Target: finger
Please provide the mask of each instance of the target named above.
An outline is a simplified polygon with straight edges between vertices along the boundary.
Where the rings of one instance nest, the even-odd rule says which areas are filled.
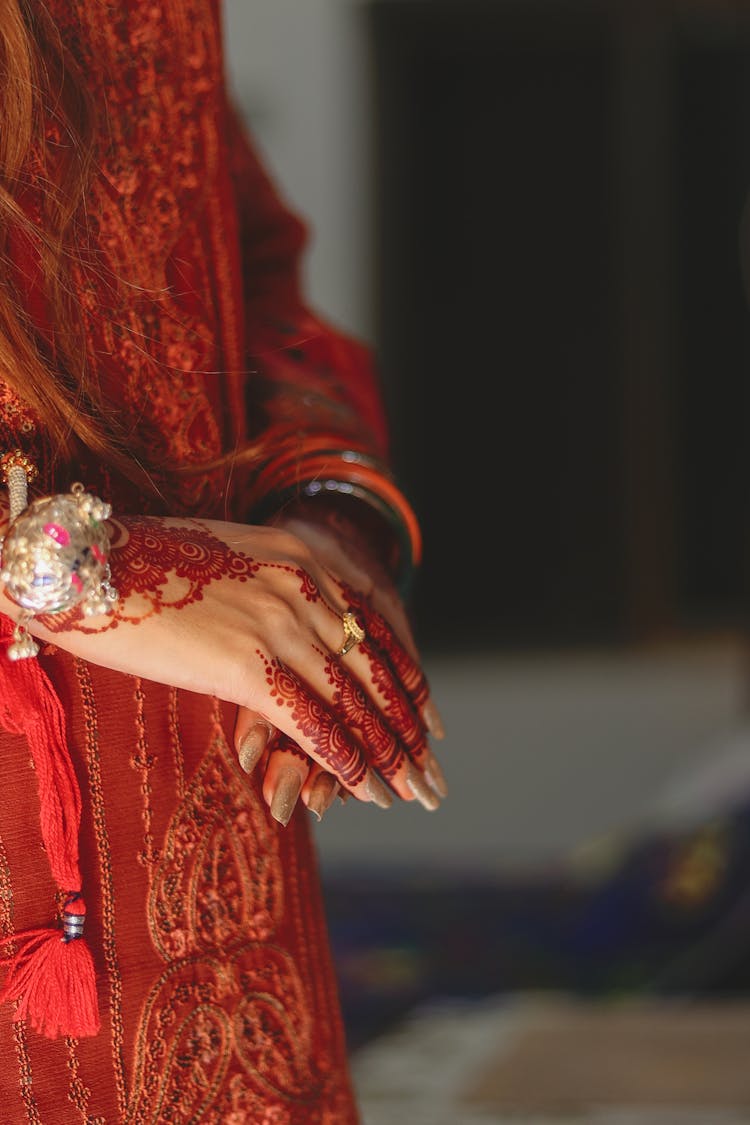
[[[361,763],[371,767],[365,789],[380,786],[380,796],[388,793],[379,778],[384,778],[398,796],[407,801],[417,799],[429,810],[439,807],[440,798],[407,753],[407,747],[385,720],[376,702],[369,696],[338,655],[313,646],[318,661],[307,659],[307,677],[305,681],[276,659],[268,661],[266,678],[272,695],[282,707],[285,700],[297,727],[285,731],[307,750],[300,734],[315,738],[318,744],[311,752],[314,758],[357,796]],[[426,739],[417,715],[409,713],[409,742],[421,757],[426,751]],[[409,705],[401,693],[399,715],[409,712]],[[283,710],[277,723],[281,729],[288,714]],[[300,654],[291,653],[295,664],[298,668],[302,661]],[[391,701],[390,710],[395,713],[398,707]],[[372,677],[371,689],[375,691],[378,686]],[[387,676],[387,669],[382,669],[381,680]],[[365,672],[369,675],[369,665],[365,663]],[[386,804],[373,795],[369,798]],[[399,695],[394,687],[392,696]],[[290,642],[288,652],[295,642]]]
[[[404,604],[390,576],[379,568],[378,560],[372,558],[367,550],[358,549],[357,530],[335,509],[324,513],[322,524],[316,522],[320,517],[320,508],[302,513],[286,510],[279,514],[276,521],[296,535],[311,548],[314,558],[323,561],[323,567],[345,599],[348,588],[364,592],[373,605],[390,624],[415,662],[419,662],[419,655]],[[422,718],[429,733],[436,739],[442,739],[446,733],[437,705],[428,697],[422,708]]]
[[[438,740],[445,738],[445,728],[438,709],[431,697],[428,681],[419,663],[411,630],[404,616],[401,628],[404,640],[397,634],[383,615],[373,607],[362,594],[348,589],[347,594],[360,616],[369,642],[380,650],[394,672],[394,680],[403,686],[412,706],[416,710],[425,729]],[[392,713],[397,704],[398,696],[392,695],[390,707],[386,712],[399,730],[399,719]]]
[[[419,756],[426,746],[426,729],[412,698],[421,672],[417,663],[411,659],[382,616],[376,614],[379,634],[390,636],[390,645],[403,654],[402,669],[409,675],[409,683],[404,683],[392,666],[388,653],[383,645],[369,635],[362,607],[367,600],[338,582],[340,590],[333,604],[325,603],[329,613],[315,622],[326,654],[343,658],[342,668],[352,681],[361,685],[369,698],[371,708],[383,713],[397,737],[413,755]],[[366,633],[363,640],[344,651],[344,643],[348,636],[343,623],[343,617],[353,615],[356,625]],[[368,608],[370,615],[375,612]]]
[[[246,774],[251,774],[263,756],[269,743],[275,733],[275,729],[259,712],[240,706],[235,724],[234,735],[234,743],[240,765]]]
[[[424,703],[422,719],[416,714],[416,707],[428,691],[426,678],[415,660],[380,613],[360,594],[348,590],[352,603],[357,605],[360,624],[365,630],[366,639],[359,646],[359,659],[369,659],[371,677],[378,689],[382,711],[389,725],[400,735],[416,768],[406,773],[405,780],[425,806],[430,809],[429,790],[444,799],[449,789],[442,769],[428,745],[426,736],[427,718],[441,737],[443,732],[441,719],[428,696]],[[378,769],[399,792],[399,772],[403,774],[403,768],[392,761],[377,761]],[[399,674],[392,673],[394,664]],[[414,694],[411,699],[406,688]]]
[[[285,711],[273,717],[284,731],[358,797],[362,797],[361,781],[365,781],[363,797],[385,805],[388,793],[378,775],[383,776],[403,800],[419,799],[426,808],[437,808],[441,800],[411,759],[422,759],[427,752],[426,729],[403,687],[395,682],[391,664],[379,648],[370,659],[358,657],[359,670],[339,663],[331,650],[342,647],[342,618],[347,608],[338,582],[313,564],[308,568],[282,568],[297,588],[294,599],[286,598],[288,605],[296,602],[297,626],[301,623],[299,616],[299,594],[304,595],[304,618],[311,633],[299,628],[289,629],[283,602],[275,604],[276,618],[268,611],[265,616],[276,657],[265,657],[260,649],[255,652],[267,662],[266,679],[270,695],[283,708],[291,708],[292,716]],[[420,674],[419,666],[408,655],[392,633],[392,643],[415,682]],[[291,718],[296,725],[286,727],[284,720]],[[321,642],[310,644],[311,634]],[[375,675],[370,666],[378,663]],[[382,631],[388,632],[383,617]],[[367,772],[368,761],[374,768]]]
[[[285,814],[286,806],[295,804],[296,800],[292,801],[291,787],[287,792],[286,799],[279,795],[276,801],[279,779],[289,773],[283,767],[289,763],[289,757],[300,759],[307,764],[306,777],[303,782],[299,797],[319,821],[338,795],[340,787],[335,777],[312,760],[286,735],[278,736],[275,728],[256,712],[246,708],[240,708],[235,726],[235,743],[240,764],[245,772],[251,774],[265,754],[267,760],[264,772],[264,787],[269,789],[268,805],[276,819],[283,823],[289,819]]]
[[[340,610],[332,609],[333,616],[338,618],[323,639],[329,649],[346,657],[347,667],[365,687],[414,758],[422,757],[426,749],[427,727],[422,716],[422,709],[429,696],[429,686],[417,658],[408,650],[407,645],[413,645],[408,631],[409,640],[403,642],[383,615],[375,610],[366,596],[343,583],[338,583]],[[364,640],[344,654],[340,654],[341,642],[336,643],[336,636],[342,638],[342,617],[348,611],[354,613],[357,624],[365,633]]]
[[[321,579],[321,586],[328,585],[329,590],[311,587],[309,574],[304,571],[306,580],[304,591],[310,607],[307,623],[318,633],[323,647],[313,646],[323,664],[317,663],[305,655],[300,636],[288,639],[285,653],[291,667],[306,667],[306,683],[366,750],[367,760],[401,798],[408,801],[417,799],[430,811],[440,806],[439,789],[430,784],[419,764],[428,753],[426,728],[403,685],[397,681],[387,653],[380,647],[362,642],[347,652],[344,664],[342,645],[346,633],[341,623],[348,607],[342,596],[343,585],[325,573]],[[399,656],[402,668],[410,674],[412,691],[422,673],[378,614],[379,633],[390,635],[390,644]],[[337,775],[344,785],[350,787],[348,780]],[[339,599],[331,605],[330,596]]]
[[[381,596],[380,591],[374,590],[372,597],[372,604],[391,626],[414,662],[419,663],[420,658],[409,620],[402,603],[398,597]],[[429,693],[422,706],[421,716],[428,731],[437,741],[445,738],[445,727],[440,713],[431,695]],[[425,683],[429,691],[429,683],[425,677]]]
[[[373,610],[366,598],[349,587],[309,557],[305,566],[280,568],[279,576],[285,573],[296,587],[293,598],[287,598],[288,604],[299,603],[299,595],[303,596],[307,609],[307,624],[320,642],[319,654],[340,651],[344,638],[342,619],[353,607],[360,626],[365,612],[372,618],[376,636],[370,646],[381,656],[378,662],[376,652],[370,652],[371,663],[360,654],[359,646],[347,654],[347,673],[362,684],[376,710],[383,711],[390,725],[413,759],[425,755],[427,730],[420,711],[430,692],[416,658],[412,657],[381,614]],[[274,633],[274,649],[290,668],[304,670],[305,678],[324,700],[333,701],[321,682],[322,667],[312,668],[303,633],[287,630],[282,618]],[[389,782],[394,769],[389,766]],[[279,638],[286,646],[279,648]]]
[[[367,633],[366,619],[358,609],[355,619],[364,632],[363,640],[344,654],[341,648],[336,652],[340,667],[354,683],[359,683],[369,696],[370,706],[374,706],[409,754],[412,760],[419,760],[427,751],[427,731],[407,688],[392,667],[388,651]],[[400,644],[380,617],[379,633],[389,633],[391,647]],[[345,681],[334,673],[338,694],[345,688]],[[409,666],[410,675],[415,682],[419,669],[414,661]],[[392,771],[389,767],[388,776],[390,781]]]
[[[308,810],[316,816],[319,822],[331,806],[339,793],[344,792],[333,774],[316,765],[311,768],[301,794],[301,798],[307,806]]]
[[[432,789],[438,793],[441,798],[447,797],[448,793],[448,784],[444,773],[435,755],[429,750],[423,764],[425,777]]]
[[[263,793],[272,816],[284,826],[288,825],[294,810],[300,800],[320,821],[339,793],[340,787],[335,777],[314,762],[286,735],[278,735],[270,749],[263,785]]]
[[[445,737],[445,727],[440,712],[431,697],[426,700],[422,712],[422,717],[429,732],[436,740],[443,740]]]
[[[420,659],[410,622],[404,605],[395,588],[387,584],[375,584],[368,595],[364,593],[364,587],[355,583],[342,584],[342,592],[345,598],[354,590],[358,590],[360,599],[365,598],[388,624],[404,647],[415,665],[419,665]],[[422,705],[421,716],[425,726],[433,737],[441,741],[445,735],[445,728],[437,707],[429,694]]]
[[[333,688],[333,707],[347,726],[369,748],[372,764],[404,801],[418,799],[426,809],[433,810],[441,804],[437,791],[432,788],[407,750],[408,746],[399,738],[381,713],[374,707],[361,686],[347,671],[343,659],[330,654],[327,659],[328,676]],[[425,757],[426,744],[413,711],[407,724],[410,728],[408,738],[416,756]],[[408,703],[404,703],[404,708],[408,709]]]
[[[272,817],[284,826],[288,825],[310,771],[310,760],[293,739],[278,731],[269,753],[262,786],[263,795]]]
[[[390,807],[393,798],[375,771],[369,767],[364,750],[324,696],[326,692],[330,695],[330,686],[326,684],[325,665],[323,661],[319,672],[315,661],[311,666],[311,675],[319,681],[312,686],[276,657],[271,658],[257,649],[255,653],[265,666],[266,692],[276,705],[275,724],[280,732],[277,738],[283,733],[303,751],[329,772],[358,799],[373,802],[382,807]]]
[[[426,677],[418,661],[414,658],[383,616],[359,593],[351,589],[346,592],[351,604],[361,618],[369,642],[382,651],[414,706],[420,713],[430,693]]]

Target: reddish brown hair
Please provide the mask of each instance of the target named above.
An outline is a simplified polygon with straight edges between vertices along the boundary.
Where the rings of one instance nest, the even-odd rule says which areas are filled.
[[[71,461],[82,447],[147,493],[162,495],[148,470],[147,454],[135,447],[132,434],[121,434],[117,414],[108,407],[99,390],[96,371],[89,366],[70,278],[77,267],[85,268],[82,258],[87,241],[83,206],[92,168],[97,121],[96,110],[74,57],[67,50],[43,0],[0,0],[0,335],[0,377],[27,403],[42,423],[56,460]],[[50,343],[34,328],[24,301],[14,285],[11,245],[14,238],[26,239],[40,262],[42,291],[54,331],[54,362]],[[174,472],[194,473],[256,460],[266,455],[274,435],[268,434],[252,443],[200,465],[172,465]],[[31,158],[41,160],[45,186],[41,222],[33,222],[18,203]]]
[[[44,4],[18,0],[0,0],[0,270],[0,375],[31,408],[43,424],[56,457],[68,461],[80,444],[139,484],[151,488],[149,474],[119,444],[115,421],[109,419],[98,391],[95,374],[88,367],[80,326],[71,296],[70,276],[78,258],[77,245],[86,244],[80,228],[80,216],[91,169],[95,112],[75,61],[66,49]],[[40,338],[14,285],[9,246],[14,238],[26,239],[40,262],[42,289],[54,329],[54,365],[48,342]],[[40,223],[33,223],[18,204],[31,156],[42,161],[47,184]],[[50,143],[45,134],[51,124],[60,142]]]

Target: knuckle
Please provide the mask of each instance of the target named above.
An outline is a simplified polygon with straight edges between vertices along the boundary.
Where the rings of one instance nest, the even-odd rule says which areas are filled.
[[[313,553],[306,543],[291,532],[285,531],[279,531],[276,545],[279,559],[285,562],[289,566],[295,568],[302,567],[306,569],[312,563]]]

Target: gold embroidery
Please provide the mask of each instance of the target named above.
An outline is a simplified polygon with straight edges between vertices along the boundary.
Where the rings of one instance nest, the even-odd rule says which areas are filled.
[[[227,746],[222,730],[214,728],[213,743],[188,786],[185,796],[169,825],[160,860],[154,867],[148,914],[153,944],[164,960],[227,948],[230,944],[269,938],[278,924],[283,910],[281,874],[276,837],[265,811]]]
[[[94,173],[87,195],[87,225],[81,236],[81,260],[71,279],[81,313],[82,338],[105,399],[115,404],[149,456],[165,496],[173,513],[208,514],[222,492],[223,473],[173,474],[169,467],[210,460],[221,453],[226,440],[217,416],[223,406],[215,378],[227,365],[220,351],[219,296],[215,288],[213,243],[206,202],[217,193],[220,157],[219,123],[223,112],[223,72],[217,10],[205,0],[178,0],[155,4],[150,0],[130,0],[126,6],[103,0],[50,1],[51,11],[69,48],[77,55],[98,105],[108,107],[96,139]],[[0,409],[5,427],[24,435],[31,434],[35,421],[14,393],[0,383]],[[45,183],[42,163],[30,169],[24,206],[31,217],[37,215]]]
[[[131,758],[131,766],[140,772],[141,778],[140,790],[142,797],[142,819],[144,827],[143,849],[137,858],[142,865],[149,868],[157,861],[158,853],[153,840],[153,812],[151,803],[152,789],[150,775],[155,763],[155,757],[149,752],[144,712],[144,692],[141,678],[135,678],[136,727],[136,749]]]
[[[326,995],[327,953],[320,933],[305,934],[296,876],[289,885],[280,858],[279,833],[227,744],[218,718],[202,763],[186,777],[176,691],[164,697],[178,803],[164,834],[154,798],[142,693],[137,699],[136,760],[144,785],[143,821],[149,879],[147,910],[148,933],[162,964],[142,1005],[138,1026],[124,1028],[122,982],[116,938],[115,883],[105,810],[97,712],[99,684],[83,661],[74,661],[84,720],[85,749],[101,895],[102,952],[108,989],[112,1074],[91,1071],[92,1101],[100,1094],[95,1082],[115,1083],[119,1121],[140,1125],[162,1125],[166,1120],[205,1125],[348,1125],[356,1119],[337,1047],[336,1007]],[[48,0],[64,41],[77,53],[98,104],[107,108],[87,208],[93,224],[86,234],[85,263],[72,280],[82,315],[82,345],[105,396],[149,450],[149,464],[165,465],[164,505],[171,513],[197,515],[222,513],[224,474],[169,474],[169,466],[195,464],[232,447],[245,410],[238,254],[234,200],[224,200],[222,119],[225,109],[217,4],[211,0],[126,0]],[[29,1123],[39,1125],[24,1027],[14,1027],[24,1103]],[[0,414],[7,429],[29,435],[35,423],[0,381]],[[70,1043],[70,1081],[78,1111],[84,1114],[89,1094],[76,1058],[86,1051]],[[135,499],[117,478],[102,493]],[[38,464],[46,487],[52,458],[42,448]],[[34,1044],[40,1074],[52,1047]],[[92,481],[101,470],[89,464],[82,469]],[[292,912],[284,898],[287,885],[296,901]],[[134,996],[141,997],[138,971],[133,972]],[[138,940],[122,921],[123,937]],[[297,839],[306,858],[306,842],[300,830]]]
[[[0,837],[0,934],[4,937],[10,936],[14,932],[13,917],[13,895],[11,875],[4,844]]]
[[[42,1125],[33,1092],[31,1059],[29,1053],[25,1022],[14,1022],[12,1028],[19,1071],[19,1091],[26,1110],[29,1125]],[[15,929],[13,921],[13,893],[11,873],[4,845],[0,837],[0,932],[4,938],[14,933]],[[13,949],[11,945],[9,952]]]
[[[79,1112],[84,1125],[107,1125],[105,1118],[98,1116],[91,1116],[88,1112],[88,1105],[91,1095],[91,1090],[80,1077],[80,1061],[77,1050],[78,1040],[72,1037],[66,1037],[65,1041],[69,1057],[68,1068],[70,1072],[70,1082],[68,1099]]]
[[[307,1121],[327,1082],[313,1062],[313,1031],[310,1010],[294,959],[272,939],[283,917],[283,884],[276,832],[266,811],[237,764],[217,719],[211,744],[170,823],[159,862],[153,867],[148,916],[153,944],[167,964],[146,1000],[136,1041],[135,1100],[127,1114],[127,1122],[149,1125],[168,1119],[217,1123],[263,1121],[265,1116],[241,1116],[276,1104],[279,1121]],[[299,1107],[283,1112],[285,1104]]]
[[[86,760],[101,884],[103,949],[110,994],[110,1011],[113,1072],[119,1110],[124,1114],[127,1098],[123,1052],[122,982],[115,937],[115,910],[112,862],[103,796],[96,701],[88,665],[79,658],[74,658],[74,664],[84,715]]]
[[[179,719],[178,692],[176,688],[169,687],[168,720],[170,746],[175,767],[178,799],[183,799],[185,792],[184,759]]]

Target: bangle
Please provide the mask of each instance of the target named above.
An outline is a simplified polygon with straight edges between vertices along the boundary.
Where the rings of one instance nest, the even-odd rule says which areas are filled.
[[[7,596],[24,611],[6,655],[13,660],[35,656],[40,649],[25,627],[36,614],[64,612],[80,605],[85,616],[111,613],[119,596],[110,581],[109,538],[105,522],[111,514],[111,506],[85,490],[81,483],[72,484],[70,492],[39,498],[27,505],[27,486],[37,471],[18,450],[0,457],[0,470],[8,489],[10,505],[10,524],[2,543],[0,579],[4,583]]]
[[[290,454],[264,471],[257,478],[253,494],[257,499],[251,500],[250,519],[262,524],[292,500],[319,496],[348,495],[363,501],[380,514],[394,531],[399,548],[397,581],[402,594],[408,592],[414,570],[421,564],[422,541],[419,523],[412,507],[387,470],[368,454],[350,449],[315,448],[320,442],[305,448],[304,455]]]

